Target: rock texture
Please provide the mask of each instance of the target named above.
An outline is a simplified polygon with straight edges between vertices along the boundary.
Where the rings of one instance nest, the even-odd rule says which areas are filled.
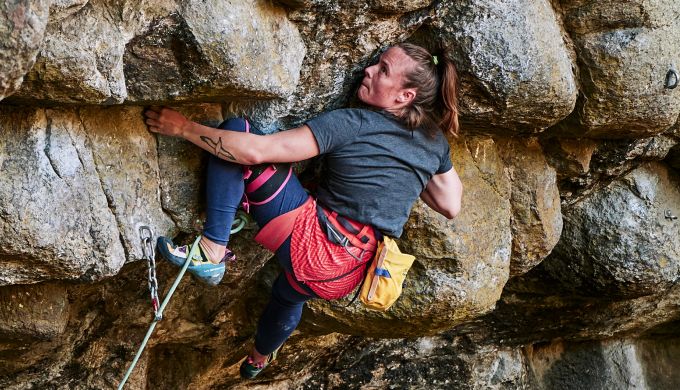
[[[564,40],[558,17],[548,1],[540,0],[527,2],[517,1],[490,1],[441,2],[441,18],[435,23],[436,33],[445,44],[451,46],[453,54],[461,65],[463,89],[461,104],[470,121],[465,121],[466,128],[506,127],[518,131],[540,131],[558,122],[573,110],[578,91],[573,71],[573,52]]]
[[[649,163],[638,168],[587,199],[575,205],[564,215],[565,227],[559,242],[550,258],[542,264],[551,275],[578,293],[617,296],[636,296],[662,292],[674,284],[680,275],[680,224],[668,216],[677,214],[680,206],[680,177],[661,163]]]
[[[301,123],[322,111],[357,104],[352,94],[366,68],[388,45],[406,40],[444,51],[459,69],[462,136],[450,140],[452,160],[464,184],[463,210],[455,220],[447,220],[417,201],[399,244],[417,257],[397,304],[385,314],[315,300],[306,307],[301,325],[284,347],[281,356],[256,382],[243,382],[238,376],[239,362],[247,352],[278,268],[268,252],[251,241],[258,228],[251,225],[229,242],[238,257],[220,286],[209,290],[189,276],[182,281],[128,383],[134,389],[197,388],[425,388],[429,389],[602,388],[678,388],[678,320],[680,303],[680,89],[666,84],[680,67],[680,4],[670,0],[631,1],[491,0],[476,1],[368,0],[197,1],[9,0],[0,9],[0,388],[110,389],[117,386],[145,334],[152,316],[138,228],[145,224],[158,234],[188,240],[201,229],[204,203],[203,170],[206,155],[188,142],[149,134],[141,116],[145,105],[170,105],[194,120],[213,127],[227,117],[247,115],[255,127],[269,133]],[[159,259],[156,274],[165,293],[178,270]]]
[[[613,138],[642,137],[660,133],[675,123],[680,112],[679,93],[665,87],[667,71],[677,68],[680,49],[676,43],[680,36],[680,23],[678,6],[667,0],[653,1],[634,1],[623,4],[612,1],[596,2],[561,2],[565,23],[575,44],[578,55],[583,94],[573,113],[573,121],[564,122],[575,127],[560,126],[560,132],[595,138]]]
[[[27,1],[14,1],[4,2],[0,7],[0,100],[14,93],[22,83],[24,76],[33,65],[41,45],[48,19],[49,1],[45,0],[37,1],[25,0]]]

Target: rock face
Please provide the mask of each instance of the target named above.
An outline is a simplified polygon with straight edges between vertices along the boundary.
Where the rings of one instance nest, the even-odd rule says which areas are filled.
[[[573,53],[564,41],[556,13],[547,0],[524,2],[485,1],[441,2],[441,17],[435,25],[437,33],[446,44],[451,46],[463,70],[462,82],[464,91],[461,105],[472,120],[465,122],[466,128],[506,127],[518,131],[539,131],[559,121],[573,110],[578,90],[572,69],[573,65]]]
[[[634,1],[623,4],[614,1],[592,2],[561,2],[565,23],[575,44],[578,55],[583,95],[574,111],[573,120],[565,122],[574,128],[560,127],[560,131],[586,137],[613,138],[643,137],[660,133],[676,122],[680,108],[678,91],[666,87],[666,75],[672,68],[677,70],[680,49],[676,43],[680,36],[679,8],[675,3],[665,0],[652,1]]]
[[[150,134],[141,117],[145,105],[171,105],[193,120],[212,127],[231,116],[246,116],[266,134],[298,124],[325,110],[354,105],[353,93],[366,68],[389,45],[406,40],[439,50],[456,64],[460,81],[461,137],[450,140],[452,161],[464,185],[462,213],[450,221],[417,201],[398,244],[417,257],[396,306],[384,313],[321,301],[308,303],[300,326],[283,348],[280,358],[253,383],[238,378],[238,367],[249,348],[278,266],[269,253],[251,241],[258,227],[250,225],[228,243],[238,256],[221,285],[210,290],[191,277],[183,279],[128,383],[129,388],[434,388],[490,389],[529,388],[678,388],[678,336],[680,249],[680,88],[671,88],[680,64],[680,3],[669,0],[635,1],[393,1],[303,0],[263,1],[73,0],[33,1],[11,0],[0,5],[0,388],[116,388],[152,320],[139,227],[148,225],[154,233],[188,241],[202,228],[205,153],[188,142]],[[166,293],[178,270],[158,258],[156,270],[162,292]]]
[[[50,279],[95,280],[116,274],[126,261],[115,218],[109,207],[102,185],[97,176],[94,158],[84,147],[87,136],[78,117],[72,113],[40,109],[17,109],[4,107],[2,114],[2,169],[0,198],[2,241],[2,269],[0,279],[1,285],[33,283]]]
[[[33,65],[41,45],[48,17],[49,1],[45,0],[37,1],[26,0],[5,2],[0,6],[0,100],[14,93],[22,82],[24,76]]]
[[[297,30],[286,18],[282,9],[254,1],[230,3],[219,2],[187,1],[180,6],[168,1],[153,2],[144,0],[129,2],[92,1],[83,4],[56,6],[54,21],[49,25],[38,62],[28,75],[15,99],[67,103],[112,104],[126,101],[143,103],[193,99],[200,95],[204,101],[247,95],[261,98],[282,97],[292,92],[296,86],[305,49]],[[61,10],[76,8],[67,13]]]
[[[662,164],[652,163],[638,168],[587,199],[575,205],[564,215],[565,225],[560,241],[549,259],[542,264],[552,276],[579,293],[616,296],[636,296],[662,292],[674,284],[680,274],[680,225],[669,216],[677,214],[680,203],[680,176]]]

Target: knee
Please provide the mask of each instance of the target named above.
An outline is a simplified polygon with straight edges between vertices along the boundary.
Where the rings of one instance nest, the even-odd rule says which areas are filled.
[[[224,121],[218,126],[219,129],[226,130],[236,131],[241,132],[245,132],[249,124],[245,118],[241,118],[235,117],[237,118],[231,118]]]

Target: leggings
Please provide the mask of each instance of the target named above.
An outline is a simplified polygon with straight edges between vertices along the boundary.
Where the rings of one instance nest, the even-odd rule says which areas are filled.
[[[212,241],[224,245],[228,244],[231,226],[244,192],[243,166],[223,160],[211,155],[207,167],[206,199],[207,207],[203,234]],[[267,356],[284,343],[299,323],[305,302],[314,296],[301,294],[292,287],[283,273],[280,273],[273,286],[272,296],[259,321],[255,341],[256,351]],[[275,197],[265,204],[250,206],[250,213],[261,228],[275,217],[301,206],[309,196],[293,173],[282,190]],[[290,237],[276,252],[277,259],[285,270],[292,272],[290,256]],[[222,123],[218,129],[246,132],[246,121],[240,118],[233,118]],[[259,133],[256,129],[250,129],[254,133]]]

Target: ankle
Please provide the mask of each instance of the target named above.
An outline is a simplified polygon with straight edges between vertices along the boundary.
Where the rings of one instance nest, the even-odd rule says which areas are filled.
[[[251,359],[253,363],[257,364],[261,364],[265,362],[268,358],[268,355],[263,355],[258,352],[254,347],[252,351],[249,355],[250,360]]]
[[[204,236],[200,240],[199,244],[201,248],[207,256],[209,261],[212,263],[217,264],[220,262],[225,255],[226,251],[226,246],[216,243],[209,239]]]

